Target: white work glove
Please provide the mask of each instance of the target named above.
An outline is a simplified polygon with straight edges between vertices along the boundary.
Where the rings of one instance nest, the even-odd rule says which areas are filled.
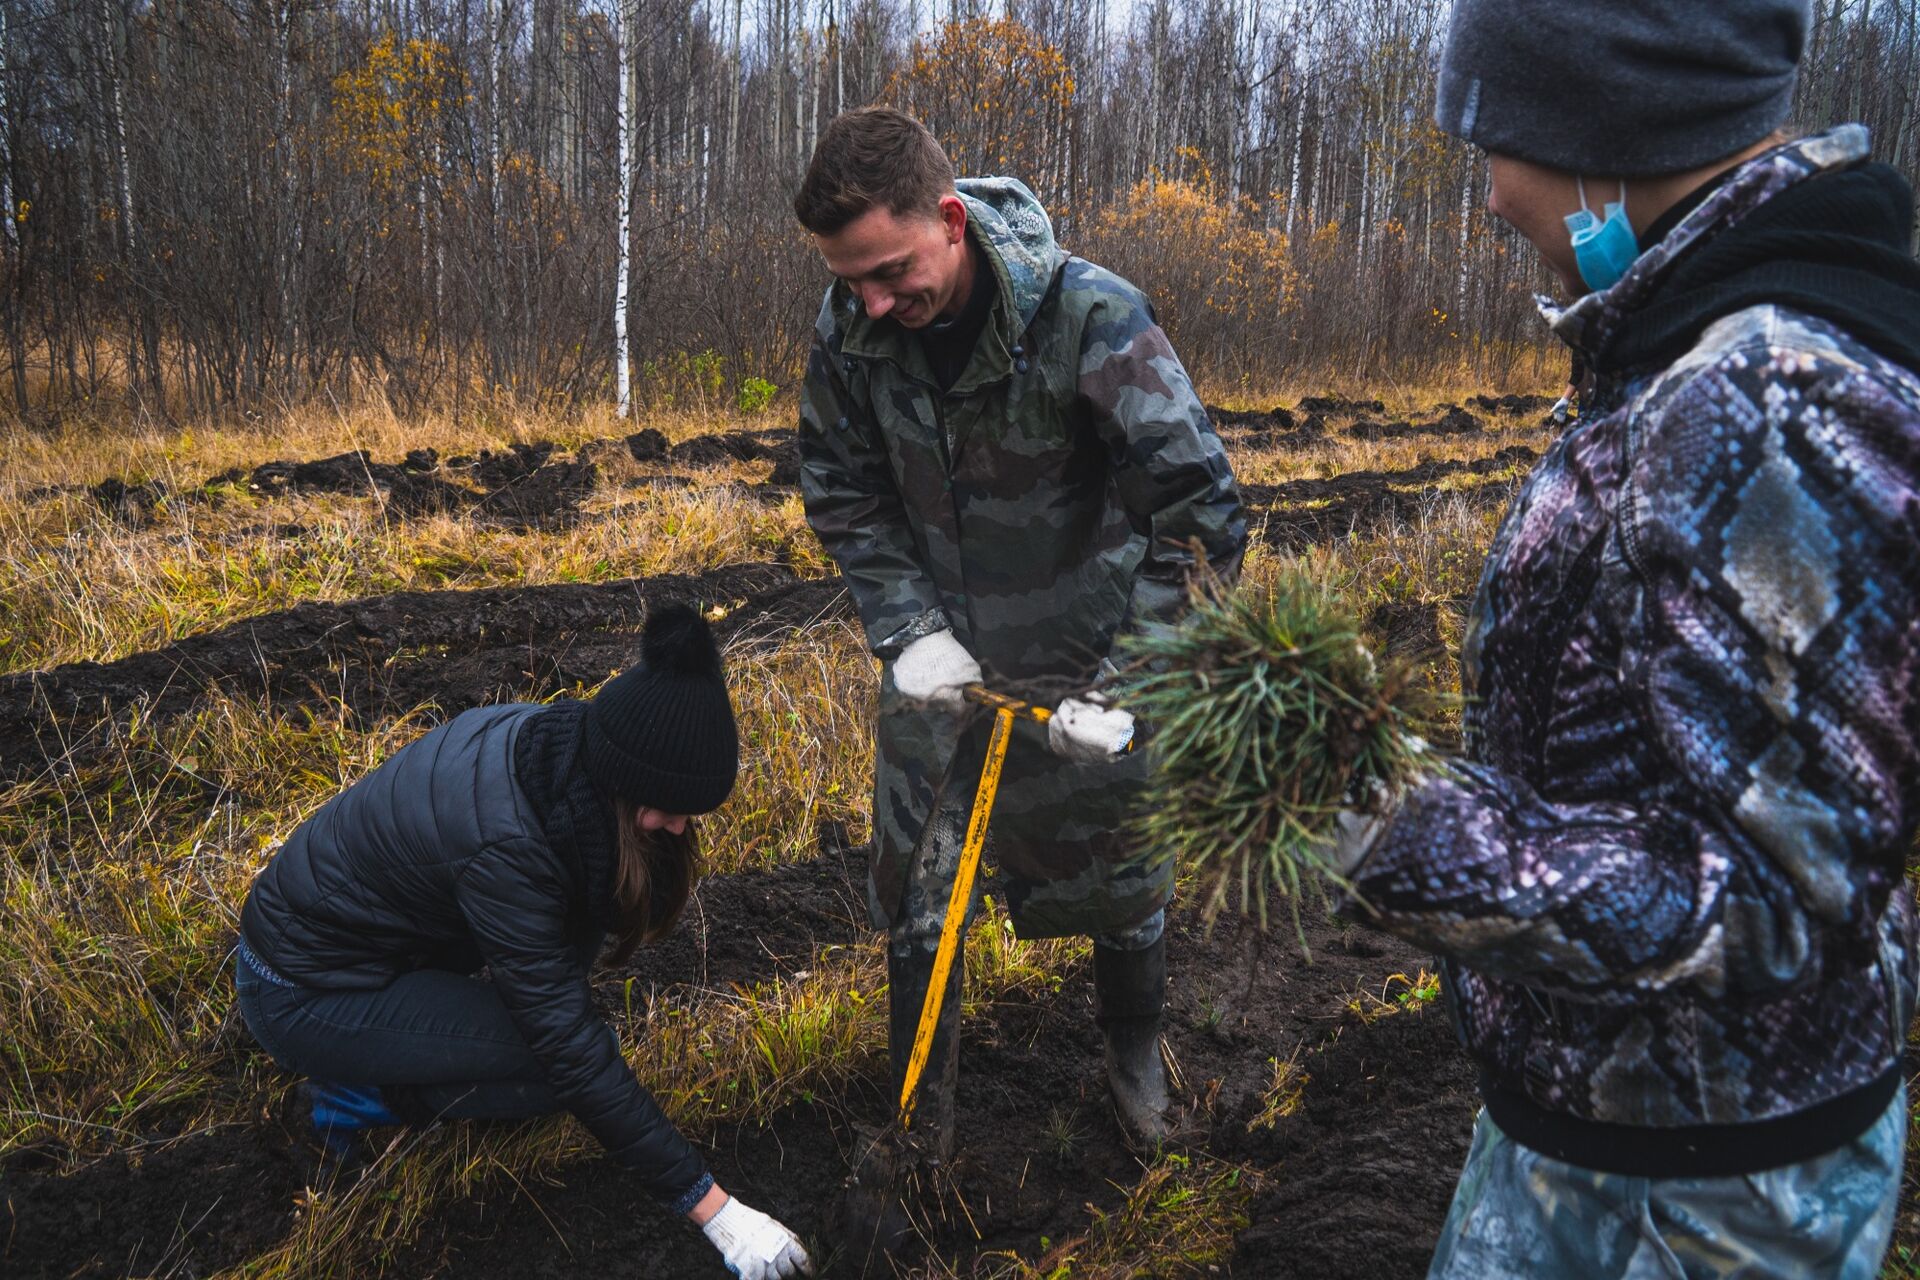
[[[1351,878],[1372,851],[1391,821],[1391,814],[1379,814],[1347,809],[1337,814],[1329,842],[1329,859],[1333,871],[1344,880]]]
[[[729,1271],[742,1280],[784,1280],[813,1274],[813,1266],[797,1237],[780,1223],[767,1215],[744,1205],[736,1196],[728,1199],[701,1228],[710,1243],[720,1252]]]
[[[1407,792],[1403,790],[1390,790],[1376,781],[1357,785],[1349,794],[1351,806],[1338,813],[1327,841],[1329,866],[1341,879],[1350,879],[1365,861],[1396,816]],[[1429,749],[1422,739],[1415,737],[1409,740],[1416,750],[1424,753]]]
[[[1135,728],[1134,718],[1128,712],[1108,707],[1097,701],[1067,698],[1058,705],[1048,723],[1049,748],[1056,754],[1077,763],[1101,763],[1115,760],[1133,739]]]
[[[982,682],[983,674],[980,665],[948,629],[918,638],[905,647],[893,665],[894,686],[905,700],[951,711],[964,709],[963,689],[966,685]]]

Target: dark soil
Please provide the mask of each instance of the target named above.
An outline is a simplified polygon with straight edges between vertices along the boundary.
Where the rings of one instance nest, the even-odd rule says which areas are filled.
[[[710,465],[732,461],[743,462],[772,461],[775,467],[765,483],[776,485],[797,485],[799,481],[799,458],[797,436],[790,428],[753,431],[740,431],[693,437],[672,448],[672,461],[686,465]]]
[[[1356,439],[1373,440],[1437,435],[1446,436],[1477,433],[1483,429],[1481,421],[1459,406],[1441,406],[1441,416],[1429,422],[1411,423],[1404,421],[1389,422],[1361,421],[1349,428],[1349,434]]]
[[[84,489],[117,522],[136,529],[149,527],[165,503],[218,501],[227,487],[241,487],[261,496],[324,494],[379,498],[392,516],[407,519],[434,514],[459,514],[521,530],[559,529],[580,519],[580,505],[592,492],[603,464],[620,454],[640,464],[677,463],[687,467],[729,462],[772,461],[773,469],[762,485],[776,502],[800,482],[797,438],[791,429],[739,431],[700,436],[672,446],[658,429],[648,428],[623,438],[590,441],[566,457],[553,442],[515,443],[503,449],[441,459],[435,449],[411,450],[397,463],[375,461],[365,449],[307,461],[276,460],[219,473],[196,487],[173,493],[163,480],[131,482],[114,476]],[[689,485],[685,477],[663,476],[632,480],[634,488],[650,484]],[[71,484],[34,489],[28,496],[43,499],[77,488]]]
[[[1311,414],[1315,413],[1336,416],[1355,416],[1366,413],[1385,413],[1384,403],[1379,400],[1348,399],[1336,396],[1309,396],[1302,399],[1296,407],[1298,411]]]
[[[1358,471],[1327,479],[1305,479],[1274,485],[1243,485],[1242,496],[1257,525],[1264,520],[1264,536],[1268,542],[1289,552],[1391,521],[1415,519],[1436,497],[1435,491],[1414,489],[1408,486],[1430,486],[1450,474],[1491,475],[1534,460],[1537,455],[1526,446],[1515,445],[1478,459],[1433,460],[1399,471]],[[1491,506],[1503,505],[1512,494],[1512,486],[1503,480],[1454,491],[1470,503]],[[1308,502],[1325,504],[1304,509],[1291,505]]]
[[[152,480],[130,484],[117,477],[111,477],[87,489],[88,493],[101,508],[118,522],[130,528],[145,528],[151,523],[157,510],[169,495],[169,488],[164,481]],[[52,487],[38,492],[50,493],[56,491]]]
[[[779,635],[826,617],[843,616],[849,605],[838,580],[803,581],[779,564],[748,564],[698,575],[461,591],[407,592],[338,603],[312,601],[113,662],[67,664],[48,671],[0,677],[0,777],[12,782],[44,771],[51,761],[80,764],[108,745],[108,736],[136,703],[162,718],[189,710],[209,691],[271,696],[279,708],[344,706],[356,714],[376,716],[431,703],[447,716],[507,693],[528,697],[599,681],[637,658],[639,627],[650,607],[671,599],[732,610],[715,628],[722,641],[738,635]]]
[[[1554,403],[1551,397],[1539,395],[1525,395],[1509,394],[1497,397],[1482,394],[1470,397],[1469,403],[1484,412],[1491,413],[1496,412],[1515,416],[1547,413]]]
[[[1466,1147],[1475,1106],[1471,1072],[1438,1008],[1415,1008],[1366,1022],[1345,1007],[1361,988],[1378,994],[1390,973],[1417,974],[1423,958],[1406,946],[1362,929],[1310,922],[1313,963],[1302,958],[1283,925],[1263,943],[1251,929],[1225,923],[1211,934],[1177,909],[1172,922],[1168,1042],[1187,1086],[1198,1148],[1267,1175],[1230,1274],[1384,1280],[1421,1275]],[[1059,991],[1005,1001],[965,1024],[954,1193],[933,1216],[933,1248],[963,1269],[993,1249],[1038,1253],[1041,1236],[1058,1243],[1088,1229],[1088,1205],[1112,1210],[1141,1175],[1110,1117],[1085,966],[1063,974]],[[17,1157],[0,1174],[0,1270],[11,1277],[108,1276],[155,1271],[202,1275],[261,1251],[288,1231],[311,1158],[295,1122],[265,1116],[257,1123],[159,1144],[139,1159],[119,1155],[60,1177],[46,1152]],[[615,1167],[595,1157],[542,1180],[505,1181],[434,1216],[390,1275],[475,1277],[722,1276],[717,1258],[698,1233],[667,1218]],[[603,1000],[621,1002],[626,978],[665,993],[801,976],[819,947],[863,936],[863,854],[829,845],[817,862],[708,880],[678,933],[599,985]],[[822,1258],[832,1252],[822,1235],[855,1144],[855,1125],[880,1125],[889,1111],[877,1058],[842,1095],[788,1108],[766,1125],[723,1126],[702,1144],[721,1184],[802,1232]],[[1271,1128],[1248,1131],[1277,1060],[1295,1056],[1309,1077],[1300,1109]]]
[[[1326,432],[1325,416],[1314,412],[1300,418],[1292,411],[1279,407],[1264,411],[1237,411],[1208,406],[1207,414],[1218,429],[1250,436],[1259,436],[1261,445],[1271,445],[1290,450],[1305,448],[1324,439]]]

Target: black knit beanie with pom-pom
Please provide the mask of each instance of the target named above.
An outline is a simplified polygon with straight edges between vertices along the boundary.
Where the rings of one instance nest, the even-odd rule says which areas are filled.
[[[653,610],[643,631],[641,664],[608,681],[588,704],[583,721],[580,766],[604,793],[671,814],[702,814],[718,808],[733,788],[738,766],[738,738],[720,656],[707,621],[688,605],[668,604]]]

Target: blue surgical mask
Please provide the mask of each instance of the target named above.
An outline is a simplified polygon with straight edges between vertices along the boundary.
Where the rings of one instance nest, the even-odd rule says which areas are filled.
[[[1619,281],[1639,255],[1640,245],[1624,207],[1626,195],[1623,180],[1620,185],[1620,201],[1606,203],[1604,222],[1587,207],[1583,179],[1577,178],[1582,209],[1565,217],[1580,276],[1592,291],[1604,291]]]

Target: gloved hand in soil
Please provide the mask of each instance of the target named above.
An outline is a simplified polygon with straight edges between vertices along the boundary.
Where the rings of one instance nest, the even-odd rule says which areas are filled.
[[[1135,732],[1135,722],[1131,714],[1108,706],[1094,694],[1085,699],[1067,698],[1059,704],[1048,723],[1049,748],[1056,754],[1079,763],[1101,763],[1117,759],[1132,740]]]
[[[703,1233],[720,1253],[730,1272],[744,1280],[784,1280],[813,1274],[813,1265],[797,1237],[776,1220],[745,1205],[738,1198],[729,1198],[702,1226]]]
[[[893,677],[896,688],[904,699],[949,711],[958,711],[964,708],[963,688],[968,684],[981,682],[983,675],[980,665],[948,629],[917,638],[904,649],[894,663]]]

